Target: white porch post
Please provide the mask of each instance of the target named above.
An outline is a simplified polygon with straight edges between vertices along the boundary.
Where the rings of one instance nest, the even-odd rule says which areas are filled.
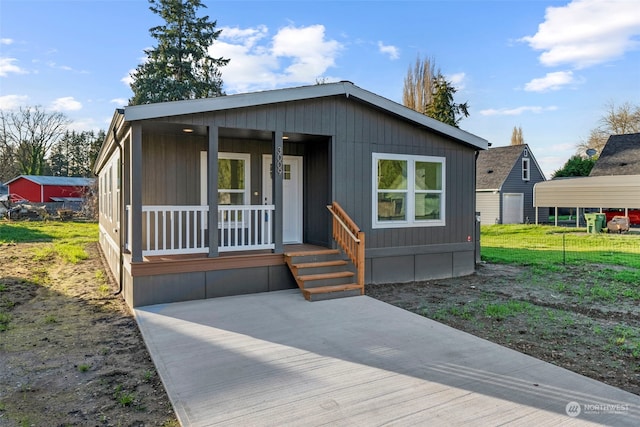
[[[284,250],[283,245],[283,177],[284,173],[283,152],[283,131],[275,131],[272,135],[273,138],[272,143],[273,154],[272,155],[272,189],[273,203],[275,207],[273,235],[274,239],[274,253],[283,253]]]
[[[218,245],[219,247],[218,236],[218,161],[219,131],[218,127],[210,123],[208,127],[208,146],[207,189],[207,194],[209,210],[208,211],[208,230],[209,250],[208,257],[217,257],[219,254]]]
[[[142,247],[142,152],[142,130],[140,122],[132,122],[132,129],[130,157],[131,156],[129,163],[130,170],[129,175],[131,179],[131,231],[132,241],[130,242],[132,255],[132,262],[143,262]]]

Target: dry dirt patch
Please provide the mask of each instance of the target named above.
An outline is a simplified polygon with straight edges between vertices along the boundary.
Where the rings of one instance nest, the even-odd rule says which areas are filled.
[[[32,253],[43,243],[0,244],[0,316],[4,316],[0,334],[0,425],[19,426],[103,425],[108,426],[178,426],[167,396],[147,351],[132,314],[120,296],[112,295],[117,291],[107,277],[96,244],[87,246],[89,258],[76,264],[69,264],[52,257],[36,260]]]
[[[614,267],[593,265],[540,270],[536,268],[493,264],[483,264],[473,276],[404,284],[369,285],[366,291],[367,295],[554,364],[636,394],[640,394],[640,284],[620,282],[610,279],[618,273]],[[630,271],[631,277],[637,277],[637,271]],[[630,276],[621,274],[621,279]]]

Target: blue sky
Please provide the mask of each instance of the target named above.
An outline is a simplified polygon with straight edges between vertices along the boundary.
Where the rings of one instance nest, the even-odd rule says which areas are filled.
[[[418,55],[433,58],[440,69],[457,87],[456,102],[469,102],[471,116],[460,123],[461,128],[489,140],[494,147],[508,145],[514,125],[522,127],[524,137],[547,177],[576,152],[576,145],[585,141],[606,110],[606,104],[640,103],[640,4],[637,0],[431,1],[224,1],[202,0],[208,7],[201,12],[216,21],[223,34],[210,49],[213,55],[232,59],[229,65],[221,69],[227,94],[312,84],[318,79],[332,81],[345,80],[400,103],[404,77]],[[22,106],[40,105],[48,111],[62,111],[72,120],[74,130],[106,129],[115,108],[125,105],[132,93],[128,85],[129,73],[144,60],[143,50],[155,45],[147,30],[162,21],[148,9],[147,0],[1,0],[0,5],[0,109],[8,110]]]

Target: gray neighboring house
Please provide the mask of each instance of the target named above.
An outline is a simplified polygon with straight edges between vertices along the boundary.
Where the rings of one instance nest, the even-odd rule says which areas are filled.
[[[608,140],[593,168],[588,176],[633,175],[640,175],[640,133],[631,134],[611,135]]]
[[[406,282],[471,274],[475,269],[476,252],[475,189],[475,160],[477,152],[488,148],[487,140],[442,123],[347,82],[341,82],[210,98],[134,106],[116,110],[94,168],[99,184],[99,240],[102,251],[130,307],[295,288],[300,264],[288,265],[293,254],[303,252],[311,256],[340,248],[353,261],[351,243],[357,240],[364,259],[356,267],[366,283]],[[304,294],[338,285],[302,288]],[[308,276],[345,276],[351,273],[317,273]]]
[[[476,208],[480,215],[482,225],[533,223],[536,219],[536,210],[533,205],[533,188],[536,183],[546,180],[530,148],[527,144],[491,148],[479,153],[476,163]],[[549,213],[540,211],[538,217],[541,222],[547,222]]]

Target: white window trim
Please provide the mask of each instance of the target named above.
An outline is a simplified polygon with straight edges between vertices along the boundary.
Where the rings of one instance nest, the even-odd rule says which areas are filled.
[[[531,171],[530,164],[531,166],[530,160],[529,158],[522,158],[522,180],[525,181],[530,181]]]
[[[396,228],[419,227],[446,226],[446,157],[407,155],[373,152],[372,157],[372,229]],[[402,160],[407,161],[407,203],[406,214],[407,220],[387,221],[378,221],[378,190],[377,186],[378,180],[378,160]],[[410,218],[415,218],[415,162],[425,162],[440,163],[442,167],[441,171],[442,175],[442,189],[438,192],[441,196],[441,211],[440,219],[434,220],[416,220]]]

